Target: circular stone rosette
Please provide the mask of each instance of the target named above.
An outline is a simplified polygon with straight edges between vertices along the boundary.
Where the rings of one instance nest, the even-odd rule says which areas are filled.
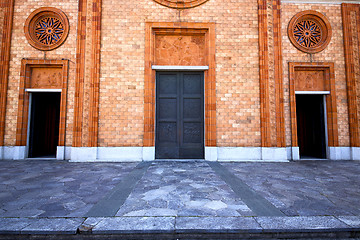
[[[69,22],[67,17],[64,12],[56,8],[47,7],[45,8],[40,8],[31,13],[27,19],[24,27],[25,35],[30,45],[39,50],[45,51],[49,51],[57,48],[63,44],[67,37],[69,32]]]
[[[291,42],[297,49],[306,53],[316,53],[324,50],[329,43],[330,42],[332,33],[330,24],[324,15],[318,12],[311,10],[300,12],[293,17],[290,21],[288,27],[288,35]]]
[[[209,0],[152,0],[164,6],[172,8],[179,9],[192,8],[200,5],[208,1]]]

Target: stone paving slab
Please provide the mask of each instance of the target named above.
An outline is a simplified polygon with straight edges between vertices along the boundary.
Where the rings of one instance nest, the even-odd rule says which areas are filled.
[[[337,218],[349,226],[355,228],[360,228],[360,216],[338,216]]]
[[[352,227],[350,226],[332,216],[295,216],[293,217],[255,217],[256,220],[264,230],[268,230],[275,231],[273,230],[302,231],[306,230],[309,231],[331,229],[336,229],[338,230],[350,228]]]
[[[77,230],[80,225],[84,220],[83,218],[0,218],[0,234],[61,234],[76,234]]]
[[[340,232],[338,231],[360,232],[360,228],[356,223],[360,218],[360,216],[352,216],[351,222],[346,224],[333,216],[293,217],[183,217],[178,217],[90,217],[84,220],[84,218],[0,218],[0,234],[32,234],[36,235],[57,234],[76,234],[79,230],[81,233],[96,234],[120,234],[143,233],[220,233],[255,233],[270,232],[274,233],[291,232],[318,232],[325,231]]]
[[[260,225],[256,221],[253,217],[176,217],[176,223],[175,227],[177,232],[209,232],[207,233],[216,232],[220,232],[225,233],[246,231],[247,232],[260,232],[262,229]]]
[[[160,233],[173,232],[175,229],[175,217],[110,217],[102,219],[92,230],[92,234],[101,234],[132,233],[140,232],[153,233]]]
[[[280,163],[220,163],[231,172],[259,194],[288,216],[322,216],[326,215],[343,216],[360,215],[360,161],[296,161],[298,162]]]
[[[30,219],[22,218],[0,218],[0,234],[5,234],[12,233],[12,234],[16,233],[20,234],[21,230],[31,224],[31,220]]]
[[[0,161],[0,217],[83,217],[91,208],[95,204],[100,200],[137,166],[138,163],[72,163],[61,161],[3,161]]]
[[[30,224],[21,230],[22,235],[23,234],[76,234],[77,230],[80,225],[84,220],[83,218],[41,218],[39,219],[33,219],[29,220]]]
[[[191,162],[153,162],[143,177],[139,182],[115,216],[150,216],[154,217],[165,216],[253,216],[254,214],[251,210],[217,174],[212,169],[205,161],[195,161]]]
[[[112,189],[107,196],[106,196],[93,206],[85,215],[85,217],[101,217],[114,216],[116,213],[126,200],[133,189],[138,182],[143,176],[143,175],[147,170],[151,163],[149,162],[142,162],[135,167],[126,177],[124,177],[120,184],[119,184]]]

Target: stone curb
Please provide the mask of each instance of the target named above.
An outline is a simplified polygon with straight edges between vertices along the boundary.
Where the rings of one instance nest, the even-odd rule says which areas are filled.
[[[78,218],[0,218],[0,235],[17,234],[78,234],[94,234],[98,235],[107,234],[151,234],[162,233],[160,234],[215,233],[223,234],[230,233],[254,233],[258,234],[265,233],[292,233],[299,232],[303,233],[336,232],[352,232],[360,234],[360,216],[305,216],[283,217],[211,217],[207,216],[203,217],[147,217],[140,216],[136,217],[100,217]]]

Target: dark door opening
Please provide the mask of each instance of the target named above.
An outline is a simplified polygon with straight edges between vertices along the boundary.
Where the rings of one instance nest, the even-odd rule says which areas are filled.
[[[31,108],[30,125],[29,148],[29,152],[28,157],[32,158],[39,157],[43,157],[54,158],[56,155],[56,151],[58,143],[59,133],[59,127],[60,105],[61,93],[32,93]]]
[[[326,158],[326,148],[324,112],[324,100],[323,95],[296,95],[297,128],[298,136],[298,141],[300,152],[300,158]]]
[[[155,157],[158,159],[204,159],[204,77],[203,72],[157,72],[156,77],[156,126],[155,149]]]

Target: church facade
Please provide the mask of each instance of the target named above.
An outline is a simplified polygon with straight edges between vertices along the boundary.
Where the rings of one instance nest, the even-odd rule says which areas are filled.
[[[360,160],[360,2],[356,0],[141,0],[134,1],[115,0],[0,0],[0,39],[1,45],[0,84],[0,158],[16,160],[41,158],[76,161],[149,161],[157,159],[203,159],[211,161],[282,161],[308,159]]]

